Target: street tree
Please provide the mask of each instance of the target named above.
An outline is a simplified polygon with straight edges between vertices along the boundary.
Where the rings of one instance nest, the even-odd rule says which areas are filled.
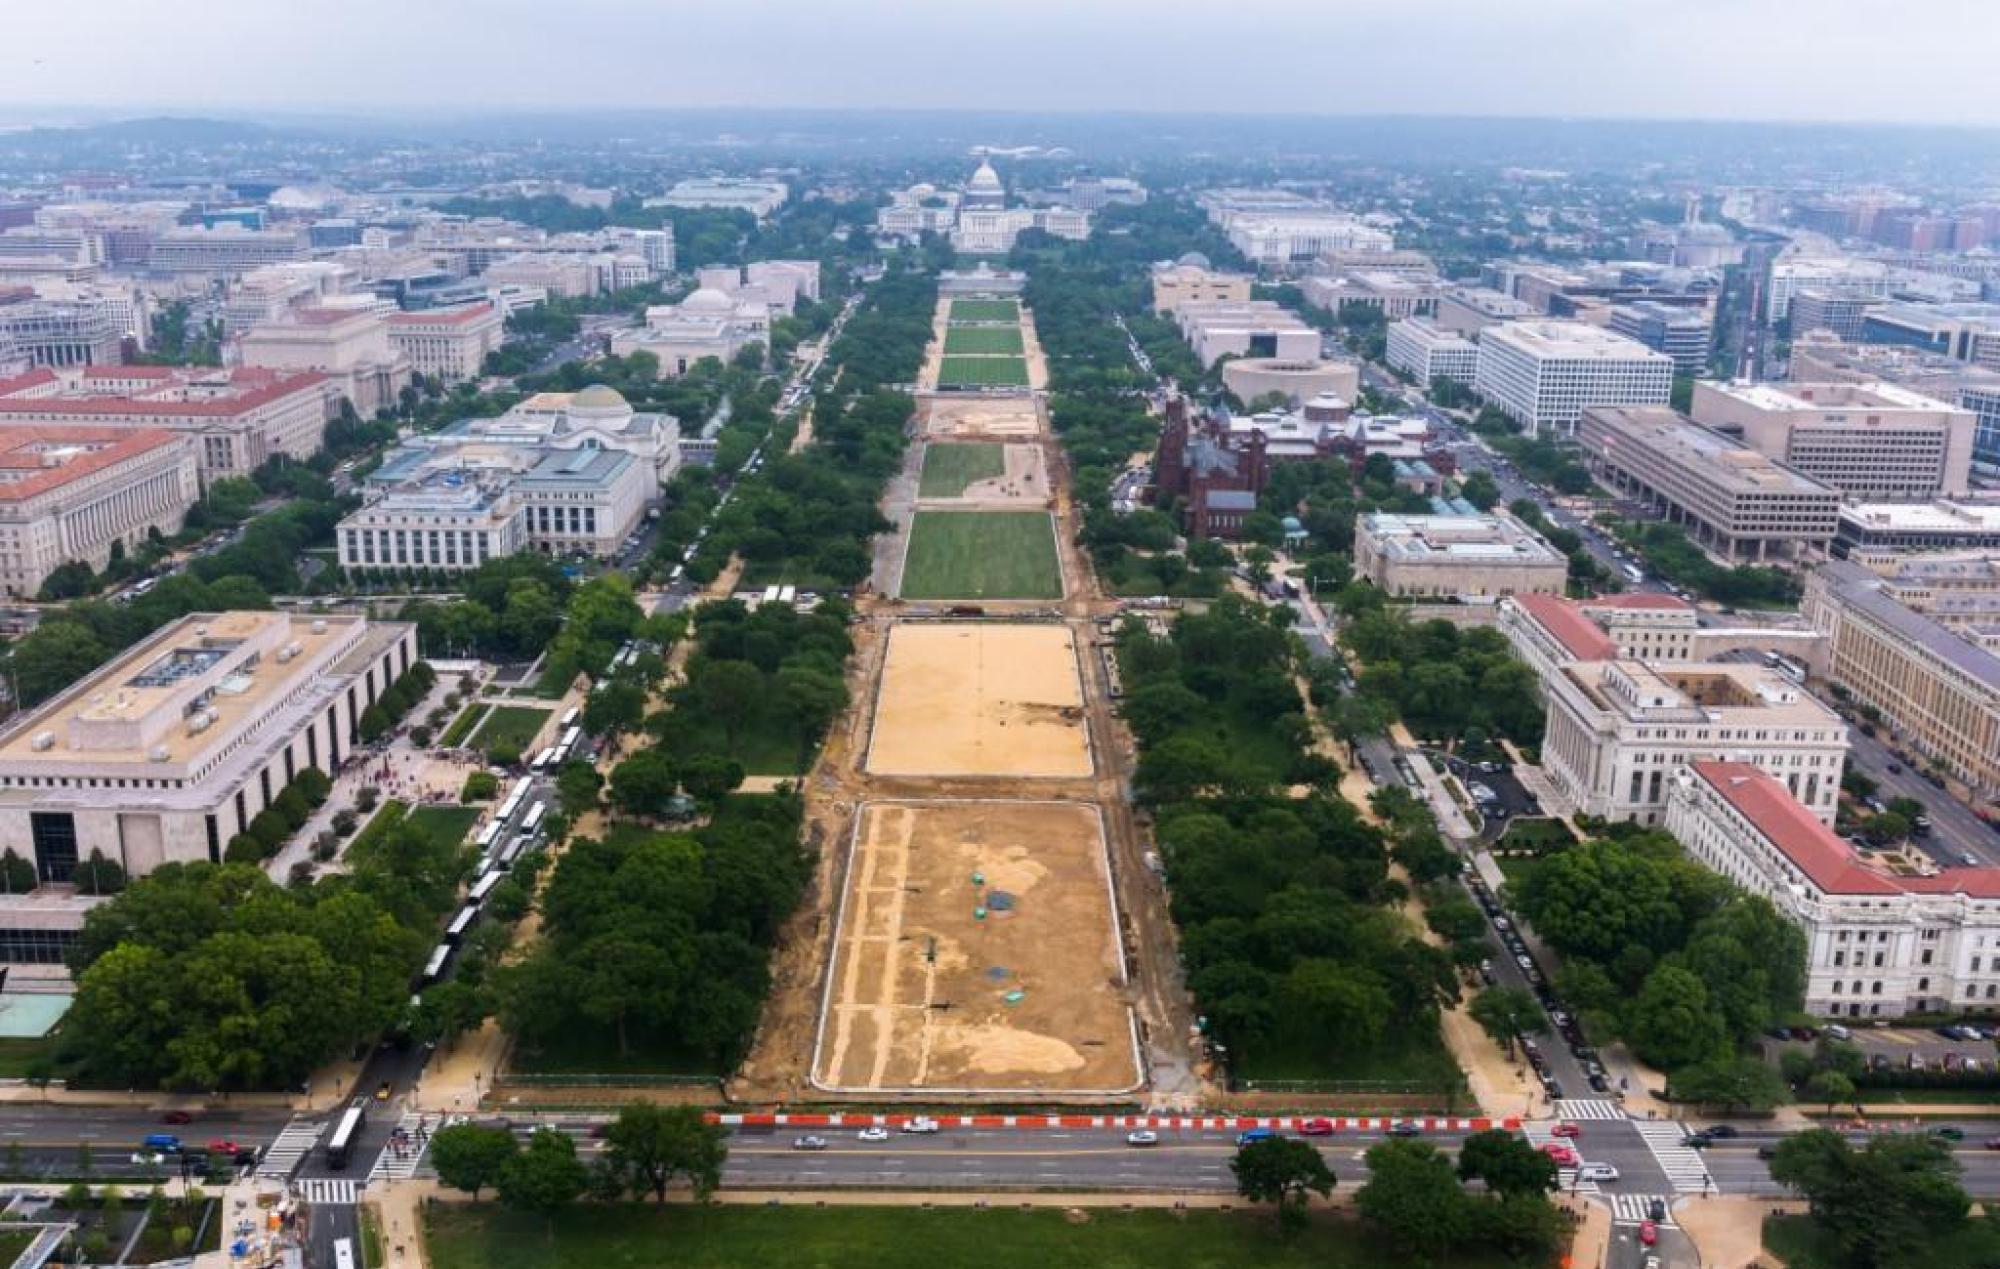
[[[519,1144],[510,1130],[463,1123],[438,1129],[432,1137],[429,1149],[432,1162],[442,1183],[452,1188],[467,1191],[476,1200],[482,1190],[498,1184],[505,1171],[519,1152]]]
[[[526,1147],[506,1163],[496,1182],[501,1203],[520,1210],[539,1213],[550,1219],[574,1201],[582,1192],[588,1179],[586,1167],[577,1156],[574,1141],[566,1133],[542,1127],[532,1134]]]
[[[720,1183],[721,1170],[727,1154],[726,1129],[707,1123],[700,1109],[692,1106],[661,1106],[648,1103],[631,1103],[621,1109],[616,1120],[606,1128],[605,1138],[611,1164],[634,1191],[649,1190],[664,1204],[667,1190],[676,1177],[686,1177],[697,1199],[706,1199]]]
[[[1554,1191],[1558,1185],[1556,1164],[1551,1157],[1517,1134],[1499,1128],[1473,1134],[1465,1139],[1459,1152],[1457,1174],[1461,1180],[1481,1179],[1491,1192],[1506,1195],[1540,1195]]]
[[[1517,988],[1493,987],[1480,992],[1469,1004],[1469,1015],[1512,1056],[1519,1035],[1544,1033],[1547,1028],[1547,1019],[1537,1000],[1526,990]]]
[[[1817,1128],[1788,1136],[1779,1144],[1769,1167],[1772,1177],[1805,1195],[1815,1222],[1828,1234],[1840,1253],[1838,1263],[1860,1269],[1888,1269],[1937,1263],[1933,1249],[1939,1241],[1957,1232],[1967,1222],[1971,1201],[1959,1182],[1959,1166],[1943,1143],[1928,1137],[1905,1134],[1876,1135],[1858,1148],[1832,1129]]]
[[[1309,1142],[1298,1138],[1274,1137],[1241,1145],[1231,1163],[1239,1195],[1249,1200],[1275,1204],[1281,1221],[1289,1224],[1301,1222],[1310,1193],[1328,1197],[1337,1183],[1322,1154]]]
[[[1355,1195],[1360,1214],[1410,1255],[1428,1263],[1466,1240],[1473,1231],[1472,1201],[1461,1186],[1450,1159],[1429,1142],[1412,1139],[1392,1139],[1370,1148],[1365,1155],[1370,1178]]]

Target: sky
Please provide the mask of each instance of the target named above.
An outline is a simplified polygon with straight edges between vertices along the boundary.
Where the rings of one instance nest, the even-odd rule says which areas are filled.
[[[191,0],[0,0],[0,103],[30,107],[103,106],[191,114],[286,110],[385,113],[660,107],[950,108],[983,110],[1472,115],[1908,122],[2000,126],[2000,76],[1992,73],[1992,50],[2000,46],[2000,5],[1990,0],[1673,0],[1099,0]]]

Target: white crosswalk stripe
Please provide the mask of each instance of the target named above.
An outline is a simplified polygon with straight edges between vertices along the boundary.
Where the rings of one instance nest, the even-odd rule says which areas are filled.
[[[1657,1223],[1664,1228],[1673,1226],[1670,1195],[1616,1194],[1610,1196],[1614,1224],[1637,1224],[1651,1218],[1649,1214],[1652,1203],[1657,1200],[1667,1205],[1665,1217]]]
[[[416,1175],[426,1153],[429,1142],[428,1134],[419,1137],[418,1127],[427,1118],[414,1112],[404,1112],[397,1125],[409,1144],[399,1153],[393,1143],[385,1145],[369,1174],[369,1179],[406,1180]]]
[[[1571,1120],[1620,1120],[1628,1118],[1621,1105],[1614,1101],[1597,1099],[1558,1099],[1556,1103],[1558,1117]]]
[[[1704,1192],[1712,1186],[1701,1152],[1684,1144],[1686,1134],[1683,1126],[1673,1121],[1633,1121],[1649,1149],[1679,1193]]]
[[[321,1121],[295,1120],[287,1124],[263,1154],[258,1170],[258,1176],[270,1179],[284,1179],[290,1176],[316,1143],[324,1125]]]
[[[344,1179],[308,1178],[295,1182],[295,1188],[304,1201],[310,1204],[329,1205],[351,1205],[355,1203],[361,1187],[356,1181]]]

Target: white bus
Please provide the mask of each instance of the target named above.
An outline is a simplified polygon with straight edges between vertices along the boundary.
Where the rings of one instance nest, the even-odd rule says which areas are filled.
[[[555,746],[542,748],[531,763],[531,769],[536,772],[544,772],[555,763],[557,750]]]
[[[523,777],[516,781],[502,805],[497,817],[500,822],[504,823],[512,818],[528,795],[532,782],[528,777]]]
[[[334,1269],[358,1269],[358,1265],[352,1239],[340,1238],[334,1242]]]
[[[1643,583],[1645,579],[1645,573],[1637,566],[1629,563],[1622,566],[1623,572],[1634,585]]]
[[[482,851],[490,849],[501,833],[502,827],[501,820],[490,821],[480,832],[475,839],[476,846]]]
[[[558,748],[566,757],[575,747],[581,738],[581,727],[576,725],[570,725],[562,734]]]
[[[499,870],[487,873],[474,883],[468,892],[469,905],[460,915],[461,919],[476,910],[476,906],[484,902],[503,877]]]
[[[519,834],[514,837],[502,850],[498,858],[498,866],[502,869],[509,869],[523,852],[530,840],[529,835]]]
[[[559,726],[564,729],[571,728],[578,723],[580,716],[580,707],[571,707],[561,717]]]
[[[326,1141],[325,1152],[328,1167],[335,1170],[342,1170],[346,1167],[355,1140],[365,1125],[366,1111],[365,1099],[357,1099],[344,1110],[331,1137]]]
[[[469,903],[454,918],[445,931],[445,938],[448,943],[456,943],[463,938],[478,914],[476,903]]]
[[[796,596],[796,587],[787,584],[780,589],[778,599],[780,603],[789,605],[795,602]]]
[[[538,801],[531,806],[522,823],[521,827],[523,834],[530,835],[538,832],[545,813],[545,804]]]

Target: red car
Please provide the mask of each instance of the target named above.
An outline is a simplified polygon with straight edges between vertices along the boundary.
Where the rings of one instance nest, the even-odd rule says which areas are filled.
[[[230,1139],[220,1138],[210,1140],[207,1145],[209,1153],[233,1156],[239,1151],[238,1143]]]
[[[1561,1142],[1548,1142],[1541,1147],[1542,1151],[1552,1159],[1560,1166],[1576,1166],[1579,1161],[1579,1157],[1573,1149]]]
[[[1578,1138],[1581,1134],[1579,1125],[1565,1122],[1556,1124],[1550,1130],[1552,1136],[1565,1138]]]
[[[173,1110],[162,1114],[161,1123],[169,1125],[185,1125],[192,1122],[193,1117],[190,1112],[182,1110]]]
[[[1639,1240],[1643,1246],[1653,1246],[1658,1241],[1658,1227],[1651,1219],[1640,1223],[1638,1234]]]
[[[1310,1118],[1301,1121],[1298,1126],[1298,1132],[1303,1136],[1320,1136],[1331,1135],[1335,1129],[1331,1120],[1326,1118]]]

